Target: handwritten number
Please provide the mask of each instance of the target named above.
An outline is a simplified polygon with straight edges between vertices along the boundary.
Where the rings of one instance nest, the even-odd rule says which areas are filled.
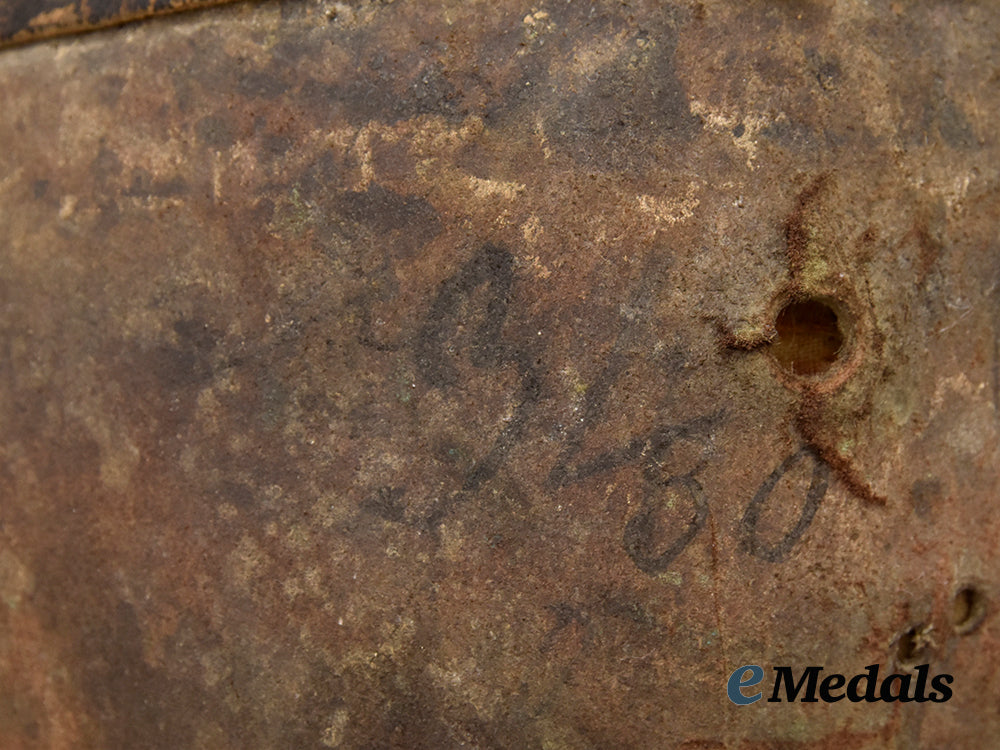
[[[636,566],[650,576],[664,572],[674,560],[690,543],[707,521],[709,508],[701,485],[690,475],[670,478],[663,484],[664,490],[677,489],[680,494],[686,494],[693,505],[693,516],[674,541],[662,552],[656,553],[654,547],[658,524],[656,518],[661,512],[666,492],[660,493],[655,499],[645,498],[643,510],[629,520],[625,528],[623,539],[625,550]]]
[[[423,520],[430,527],[436,527],[453,509],[498,472],[510,449],[522,434],[532,407],[542,394],[535,341],[523,347],[506,343],[502,338],[514,280],[513,255],[503,246],[485,244],[453,275],[442,282],[415,339],[413,353],[421,375],[433,387],[445,389],[458,385],[455,344],[461,344],[460,332],[472,327],[465,342],[467,360],[476,368],[515,366],[521,380],[512,416],[484,455],[468,471],[460,488],[437,504]],[[581,464],[573,464],[582,449],[585,435],[603,413],[610,390],[626,366],[625,350],[631,338],[622,334],[607,359],[605,368],[586,395],[582,419],[574,425],[548,476],[547,486],[553,491],[633,462],[642,461],[647,490],[641,510],[626,523],[622,541],[625,551],[638,568],[651,576],[664,572],[687,547],[706,523],[710,511],[702,485],[693,477],[709,460],[705,454],[687,474],[662,479],[658,462],[675,441],[685,439],[702,443],[724,417],[723,410],[677,425],[655,427],[649,433]],[[811,523],[828,487],[829,467],[807,447],[785,459],[761,484],[745,511],[740,524],[742,550],[771,563],[785,559]],[[811,459],[815,467],[797,524],[774,545],[759,539],[757,527],[764,507],[780,480],[798,462]],[[661,518],[667,493],[672,491],[680,502],[690,502],[690,520],[678,531],[662,528]],[[404,519],[399,501],[404,489],[385,490],[364,507],[372,512],[391,521]],[[660,535],[674,536],[664,550],[657,540]]]
[[[741,543],[742,548],[750,554],[770,562],[779,562],[785,558],[809,526],[827,490],[830,469],[808,447],[803,449],[787,458],[766,478],[747,507],[740,525],[743,536]],[[812,458],[814,467],[811,480],[798,522],[780,541],[772,545],[766,543],[758,537],[757,527],[764,505],[773,493],[774,488],[791,467],[800,461]]]
[[[416,341],[416,357],[422,373],[431,385],[439,387],[453,386],[457,383],[458,376],[456,368],[448,355],[447,342],[455,333],[460,323],[459,317],[461,302],[469,300],[477,289],[485,284],[488,290],[483,319],[476,329],[471,340],[469,356],[473,365],[480,368],[500,365],[511,359],[511,353],[501,341],[501,330],[506,319],[513,281],[513,258],[510,252],[502,247],[486,244],[458,272],[442,282]]]
[[[486,368],[513,365],[519,373],[520,385],[512,415],[489,449],[467,473],[460,491],[440,502],[426,518],[428,527],[436,527],[457,503],[465,501],[469,494],[496,474],[511,448],[522,433],[531,407],[540,397],[541,379],[537,371],[535,354],[529,348],[506,344],[501,337],[507,317],[514,277],[513,256],[505,247],[486,244],[456,273],[443,282],[417,337],[415,355],[421,373],[432,386],[443,388],[457,385],[459,377],[448,344],[467,321],[463,317],[463,303],[469,304],[478,289],[485,286],[485,298],[481,310],[481,320],[475,328],[468,343],[468,359],[475,368]],[[475,311],[466,310],[470,319]]]

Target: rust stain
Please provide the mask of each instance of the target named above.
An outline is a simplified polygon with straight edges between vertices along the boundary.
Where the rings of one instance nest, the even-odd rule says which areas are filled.
[[[570,748],[985,747],[997,736],[1000,442],[997,239],[1000,149],[991,132],[1000,111],[992,67],[1000,18],[985,4],[843,4],[422,2],[249,3],[59,42],[5,50],[0,60],[0,355],[0,746],[16,748],[525,747]],[[840,704],[807,713],[792,705],[732,706],[724,689],[729,673],[746,662],[854,674],[871,664],[893,669],[917,633],[932,672],[956,677],[950,704]],[[789,369],[772,354],[781,309],[809,299],[835,312],[844,345],[814,369]],[[168,5],[140,3],[0,5],[3,38],[30,40],[30,19],[115,22]]]
[[[800,277],[810,256],[810,213],[814,208],[824,189],[829,183],[830,177],[827,173],[815,177],[806,188],[801,191],[795,200],[795,207],[785,222],[785,237],[790,275],[795,293],[802,293],[799,289]]]

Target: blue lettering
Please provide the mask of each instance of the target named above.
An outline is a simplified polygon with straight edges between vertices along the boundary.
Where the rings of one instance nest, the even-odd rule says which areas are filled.
[[[727,684],[727,693],[730,700],[737,705],[749,705],[761,699],[763,694],[759,691],[748,698],[742,692],[742,688],[759,684],[764,679],[764,670],[758,665],[745,665],[735,670],[730,677]],[[748,671],[750,676],[746,677]]]

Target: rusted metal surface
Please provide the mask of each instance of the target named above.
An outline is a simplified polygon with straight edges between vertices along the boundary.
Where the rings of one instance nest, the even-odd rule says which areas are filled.
[[[0,595],[0,745],[7,748],[453,748],[980,748],[1000,736],[998,594],[1000,215],[998,48],[999,18],[990,3],[393,2],[241,5],[0,54],[0,342]],[[725,680],[740,664],[788,665],[855,674],[874,663],[889,671],[923,663],[955,677],[948,703],[730,704]]]
[[[181,11],[215,6],[233,0],[73,0],[69,3],[62,0],[4,0],[0,5],[0,47],[25,43],[58,36],[71,35]]]

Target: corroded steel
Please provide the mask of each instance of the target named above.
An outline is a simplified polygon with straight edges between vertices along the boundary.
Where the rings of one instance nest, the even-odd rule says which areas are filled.
[[[988,748],[1000,734],[998,469],[1000,462],[999,16],[990,2],[397,2],[242,4],[0,54],[0,374],[0,745],[6,748],[940,748]],[[954,675],[949,703],[729,703],[725,680],[744,663],[859,674],[867,665]]]

